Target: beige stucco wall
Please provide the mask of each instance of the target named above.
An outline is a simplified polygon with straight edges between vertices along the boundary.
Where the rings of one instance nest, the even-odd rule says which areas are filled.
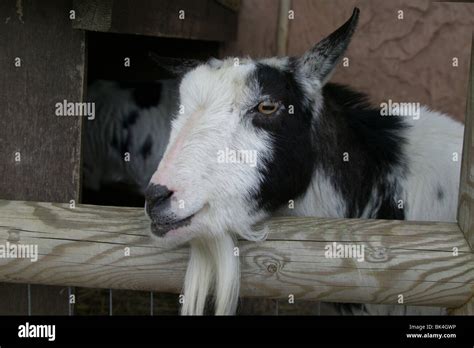
[[[378,104],[389,99],[393,101],[418,102],[452,115],[462,121],[465,113],[471,43],[471,36],[474,29],[474,3],[443,3],[426,0],[292,0],[291,5],[295,18],[289,21],[287,48],[288,55],[298,55],[342,24],[351,15],[354,5],[361,9],[360,24],[346,55],[349,59],[349,67],[343,67],[341,62],[331,81],[348,84],[370,95],[373,102]],[[240,24],[237,41],[226,46],[223,51],[223,55],[235,55],[268,56],[276,53],[276,33],[278,9],[278,1],[264,0],[243,0],[240,15]],[[453,57],[458,58],[458,67],[453,66]],[[399,10],[403,11],[403,19],[398,19]]]

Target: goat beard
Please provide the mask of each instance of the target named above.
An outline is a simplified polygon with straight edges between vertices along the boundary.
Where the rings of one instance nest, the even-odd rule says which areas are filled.
[[[236,238],[229,234],[225,234],[220,236],[201,237],[190,242],[190,257],[185,277],[184,288],[184,299],[181,311],[181,315],[203,315],[206,307],[207,298],[210,293],[214,298],[214,309],[215,315],[230,315],[235,314],[238,301],[240,285],[240,272],[239,257],[235,253]]]

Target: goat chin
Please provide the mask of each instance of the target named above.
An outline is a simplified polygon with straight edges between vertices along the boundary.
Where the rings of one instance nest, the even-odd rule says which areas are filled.
[[[207,296],[212,294],[215,299],[214,304],[215,315],[231,315],[236,312],[240,283],[239,257],[234,252],[234,248],[236,244],[235,238],[228,234],[217,237],[216,236],[202,237],[191,241],[190,256],[185,278],[184,287],[184,299],[181,311],[181,315],[200,315],[204,314]]]

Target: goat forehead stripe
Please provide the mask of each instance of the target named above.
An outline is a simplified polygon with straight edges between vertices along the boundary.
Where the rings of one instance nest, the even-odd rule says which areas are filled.
[[[257,81],[263,95],[269,95],[272,99],[277,100],[287,99],[286,95],[288,83],[288,78],[283,70],[264,64],[258,64],[254,72],[253,76]]]

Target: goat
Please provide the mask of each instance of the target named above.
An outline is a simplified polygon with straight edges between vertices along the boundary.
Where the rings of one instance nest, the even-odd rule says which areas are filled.
[[[239,259],[233,255],[237,236],[250,240],[263,240],[266,235],[265,229],[255,229],[255,224],[273,215],[317,216],[322,217],[455,221],[458,195],[460,163],[452,157],[461,156],[463,126],[447,116],[421,107],[416,117],[406,117],[400,111],[394,116],[383,116],[381,110],[370,106],[365,96],[344,86],[328,83],[328,79],[348,46],[358,21],[359,10],[355,9],[347,22],[300,57],[269,58],[258,60],[230,58],[189,65],[182,73],[179,89],[181,113],[173,120],[169,143],[145,193],[147,213],[151,220],[151,234],[170,247],[189,242],[191,247],[189,263],[185,278],[182,314],[203,314],[208,294],[215,294],[215,314],[230,314],[235,313],[239,290]],[[218,152],[227,149],[239,155],[239,151],[254,151],[257,155],[256,165],[247,165],[237,161],[218,162]],[[288,209],[288,201],[294,201],[294,209]]]
[[[85,125],[90,128],[85,142],[84,177],[86,188],[98,189],[102,183],[124,182],[146,196],[146,211],[151,220],[151,234],[157,241],[171,247],[190,242],[191,250],[185,281],[182,314],[203,314],[208,294],[215,294],[215,314],[232,314],[236,311],[239,289],[239,261],[234,252],[237,236],[252,240],[264,240],[266,230],[256,230],[255,224],[275,215],[421,220],[430,221],[455,221],[456,215],[460,165],[453,157],[461,158],[463,126],[447,116],[423,107],[408,116],[400,112],[385,117],[384,110],[372,107],[363,95],[343,86],[327,82],[346,49],[357,24],[359,11],[355,9],[353,15],[345,24],[300,57],[269,58],[258,60],[230,58],[205,62],[189,61],[176,67],[171,59],[155,58],[179,77],[179,81],[162,81],[143,86],[98,81],[89,89],[90,100],[95,102],[99,117]],[[366,305],[361,310],[379,314],[385,312]],[[355,306],[347,306],[338,312],[352,312]],[[130,162],[124,161],[124,153],[130,153]]]

